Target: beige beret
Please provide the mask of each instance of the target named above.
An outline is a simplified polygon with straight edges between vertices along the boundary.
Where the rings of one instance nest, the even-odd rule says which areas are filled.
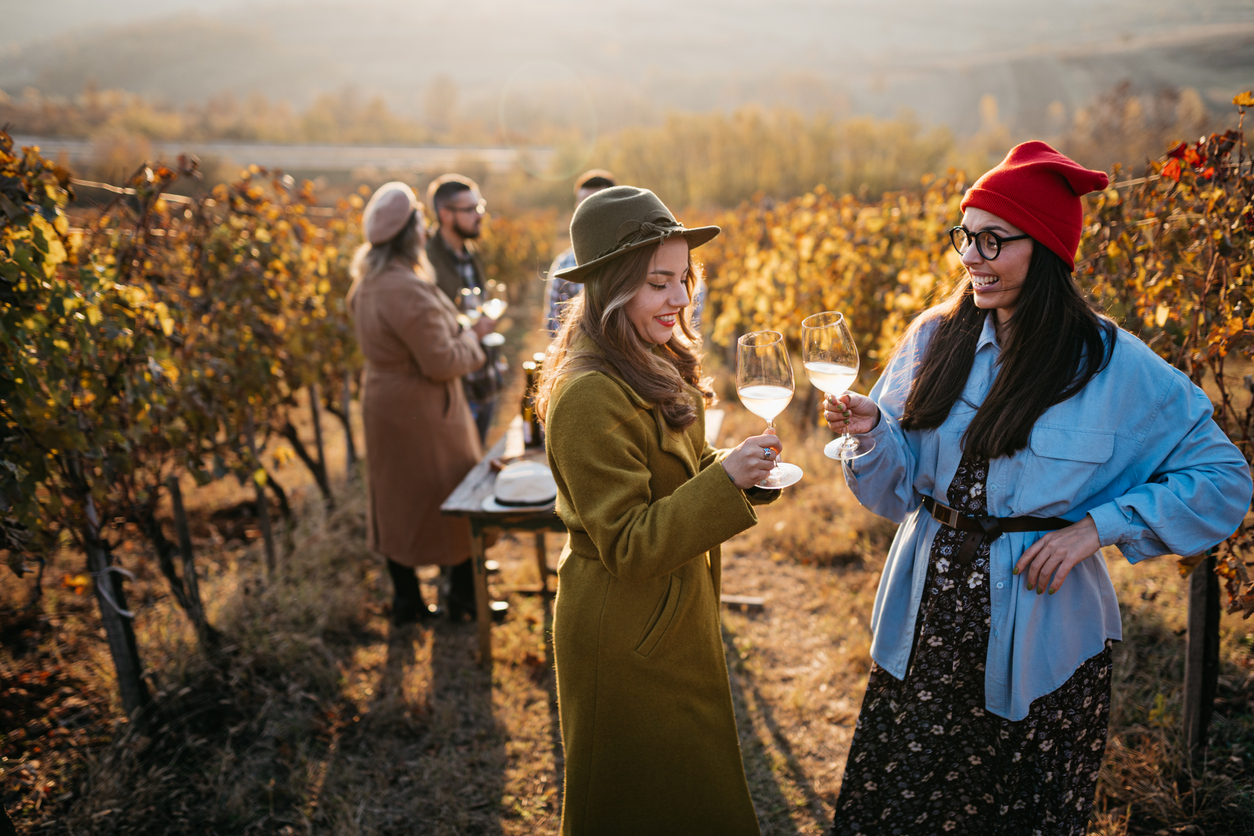
[[[419,205],[413,190],[403,182],[393,181],[384,184],[377,189],[366,206],[363,215],[363,231],[365,239],[372,244],[381,244],[390,240],[402,230],[412,213]]]

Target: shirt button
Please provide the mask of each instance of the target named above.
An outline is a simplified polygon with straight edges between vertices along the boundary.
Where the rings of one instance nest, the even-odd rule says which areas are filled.
[[[1004,585],[1002,582],[998,582],[997,584],[997,588],[1000,589],[1001,589],[1005,586]]]

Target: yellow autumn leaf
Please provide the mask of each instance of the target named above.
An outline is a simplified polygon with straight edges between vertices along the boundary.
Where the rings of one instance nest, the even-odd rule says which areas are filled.
[[[1254,107],[1254,91],[1246,91],[1239,94],[1233,98],[1233,104],[1239,107]]]
[[[1158,327],[1163,327],[1167,322],[1170,312],[1169,308],[1165,305],[1159,304],[1156,309],[1155,314],[1155,322]]]
[[[174,327],[174,321],[169,312],[168,306],[162,302],[158,302],[152,307],[158,319],[161,328],[165,336],[169,336],[173,333]]]
[[[257,468],[252,475],[253,479],[258,486],[265,486],[267,479],[267,474],[265,468]]]

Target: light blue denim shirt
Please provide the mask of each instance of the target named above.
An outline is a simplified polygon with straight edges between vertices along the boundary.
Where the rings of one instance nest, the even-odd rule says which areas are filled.
[[[1251,505],[1250,467],[1213,420],[1213,406],[1204,393],[1132,335],[1120,329],[1110,364],[1073,397],[1048,409],[1035,424],[1027,449],[990,461],[986,489],[990,516],[1093,517],[1102,545],[1116,545],[1131,563],[1165,553],[1197,554],[1227,539]],[[880,422],[870,434],[877,446],[871,453],[844,466],[846,481],[865,508],[900,524],[883,571],[872,615],[872,658],[899,680],[905,678],[934,535],[940,525],[920,505],[925,494],[944,502],[962,456],[961,439],[995,378],[999,353],[992,315],[986,319],[963,395],[938,429],[904,431],[899,423],[915,372],[937,320],[915,324],[870,395],[882,411]],[[1054,596],[1027,591],[1025,577],[1011,575],[1014,564],[1043,533],[1004,533],[990,545],[991,620],[985,682],[987,711],[1012,720],[1024,719],[1032,701],[1059,688],[1080,664],[1102,650],[1106,639],[1121,639],[1120,615],[1114,589],[1101,556],[1080,561]]]

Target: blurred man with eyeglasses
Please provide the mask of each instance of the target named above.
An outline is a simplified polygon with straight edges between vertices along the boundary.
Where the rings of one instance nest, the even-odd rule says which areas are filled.
[[[478,319],[480,306],[485,299],[486,279],[483,265],[474,243],[480,234],[486,206],[475,181],[461,175],[450,173],[437,178],[428,186],[427,195],[435,220],[435,225],[428,237],[426,254],[434,270],[436,284],[452,301],[456,307],[472,319]],[[502,373],[495,362],[491,362],[463,378],[467,398],[480,438],[484,443],[495,414]]]
[[[480,236],[486,205],[474,180],[451,172],[436,178],[427,189],[427,202],[431,207],[434,220],[424,251],[434,271],[436,284],[462,313],[461,321],[466,325],[479,321],[487,285],[484,267],[474,242]],[[502,378],[496,346],[483,345],[489,362],[463,377],[464,390],[481,442],[486,450],[486,436],[495,415]],[[464,614],[474,618],[475,598],[472,564],[467,560],[444,570],[443,601],[450,616],[457,621]]]

